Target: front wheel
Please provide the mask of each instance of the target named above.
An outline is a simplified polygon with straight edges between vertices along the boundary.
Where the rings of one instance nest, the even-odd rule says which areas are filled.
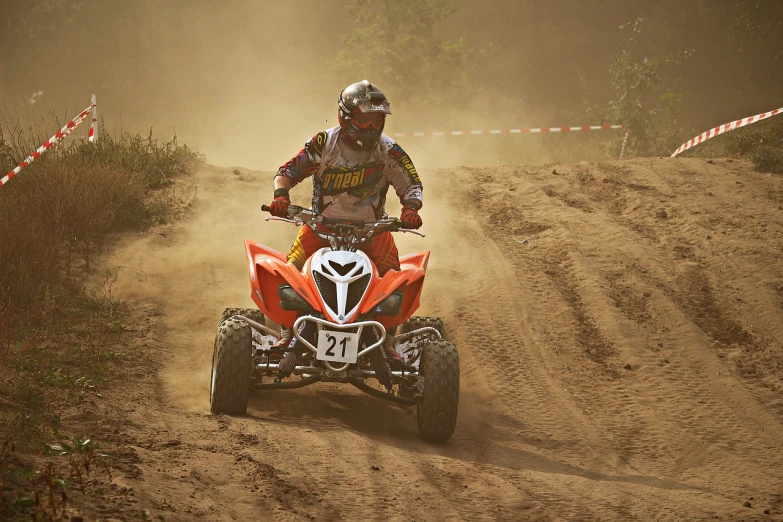
[[[265,319],[263,314],[260,310],[253,308],[225,308],[221,318],[221,322],[234,316],[235,315],[240,315],[244,316],[261,324],[265,324]]]
[[[457,349],[451,342],[443,340],[434,340],[423,347],[420,372],[424,379],[424,386],[423,395],[417,406],[417,422],[420,434],[423,439],[430,442],[443,443],[451,437],[455,429],[457,417],[459,397],[459,358]]]
[[[210,409],[213,414],[243,415],[246,411],[249,397],[253,364],[252,351],[252,332],[250,326],[240,319],[228,319],[221,322],[216,334],[213,356],[210,389]]]

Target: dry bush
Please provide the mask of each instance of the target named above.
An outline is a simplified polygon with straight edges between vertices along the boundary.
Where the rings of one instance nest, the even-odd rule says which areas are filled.
[[[187,171],[195,163],[203,159],[199,154],[185,145],[178,144],[176,135],[169,141],[160,141],[153,137],[152,129],[146,137],[139,134],[125,133],[119,136],[103,134],[97,143],[84,142],[78,143],[63,152],[66,157],[97,163],[140,175],[145,186],[149,188],[157,188],[168,184],[171,179]]]
[[[64,298],[73,293],[74,268],[89,268],[92,254],[100,247],[109,233],[131,228],[139,229],[164,220],[171,211],[170,196],[165,190],[155,190],[168,184],[172,178],[188,170],[203,158],[186,146],[177,144],[176,137],[166,143],[155,139],[150,131],[148,137],[127,133],[116,136],[104,133],[98,142],[72,141],[47,151],[8,184],[0,187],[0,287],[0,336],[21,325],[43,327]],[[0,110],[0,172],[7,172],[43,143],[59,125],[55,118],[20,117],[18,113]]]
[[[698,157],[702,158],[723,157],[744,158],[752,162],[756,171],[783,174],[783,117],[777,116],[770,119],[718,136],[683,153],[682,157]]]
[[[149,217],[142,178],[139,174],[128,172],[94,163],[66,159],[58,162],[52,162],[33,172],[27,172],[3,189],[0,199],[0,266],[5,267],[0,273],[0,306],[8,321],[21,320],[32,321],[36,326],[44,322],[48,304],[63,298],[62,293],[71,291],[68,285],[61,284],[68,280],[75,265],[82,264],[88,269],[92,251],[99,247],[108,232],[143,225]]]
[[[783,173],[783,120],[779,118],[755,125],[727,135],[725,139],[725,151],[727,155],[747,157],[758,171],[774,173]]]
[[[17,110],[12,110],[7,107],[1,107],[0,112],[0,171],[3,175],[20,163],[54,134],[63,125],[53,112],[46,115],[37,115],[29,109],[26,113],[22,114]],[[54,160],[54,156],[51,151],[35,160],[39,163],[46,163]]]

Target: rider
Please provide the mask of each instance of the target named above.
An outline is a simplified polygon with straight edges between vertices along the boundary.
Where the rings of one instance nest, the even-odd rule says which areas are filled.
[[[387,192],[391,184],[402,203],[401,224],[403,228],[416,229],[421,228],[422,220],[418,213],[422,206],[422,183],[413,164],[406,152],[393,140],[382,132],[387,114],[391,114],[389,102],[381,89],[364,79],[343,89],[338,98],[338,114],[339,126],[320,132],[307,142],[302,150],[279,169],[274,179],[274,200],[270,206],[270,212],[276,217],[287,217],[290,200],[288,190],[309,177],[313,177],[312,211],[321,213],[325,218],[371,221],[387,218],[385,207]],[[375,264],[381,276],[390,270],[400,270],[398,252],[391,232],[385,231],[359,247]],[[328,241],[321,239],[310,227],[304,226],[300,230],[286,260],[301,270],[308,258],[320,249],[329,246]],[[288,346],[292,336],[291,325],[281,325],[281,339],[277,346]]]

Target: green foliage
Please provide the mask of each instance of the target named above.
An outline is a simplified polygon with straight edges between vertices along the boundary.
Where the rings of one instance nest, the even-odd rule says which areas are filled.
[[[96,471],[105,476],[109,483],[112,479],[109,466],[105,460],[107,456],[97,453],[97,446],[89,439],[72,438],[48,446],[47,455],[57,455],[61,458],[54,458],[42,469],[31,472],[29,463],[17,460],[15,444],[0,439],[0,520],[25,520],[44,521],[67,520],[66,510],[69,492],[77,488],[83,494],[87,492],[87,487],[97,482]]]
[[[609,103],[609,116],[611,121],[621,123],[631,130],[626,151],[627,155],[645,156],[660,155],[668,155],[679,143],[680,126],[677,107],[681,99],[678,89],[678,80],[667,79],[662,73],[662,69],[687,58],[692,54],[692,50],[684,50],[670,53],[662,58],[638,57],[641,53],[642,19],[638,19],[632,23],[625,24],[620,28],[623,33],[621,51],[610,66],[609,71],[616,97]]]
[[[762,123],[736,131],[730,133],[725,136],[725,142],[724,146],[726,154],[733,156],[740,156],[749,159],[758,171],[776,173],[783,173],[783,121],[777,119]]]
[[[783,53],[783,42],[780,38],[783,34],[783,4],[778,0],[736,0],[734,20],[730,28],[730,33],[736,43],[738,52],[752,51],[754,47],[761,45],[772,45],[779,47],[778,56]]]
[[[475,63],[476,53],[463,38],[451,42],[437,36],[436,25],[452,16],[457,10],[452,0],[354,0],[345,8],[354,21],[354,28],[350,33],[341,35],[343,44],[332,67],[339,79],[345,83],[367,79],[396,94],[395,101],[406,105],[406,111],[425,112],[448,106],[462,99],[470,92],[467,79],[468,70]]]
[[[769,80],[769,67],[777,65],[779,60],[783,55],[783,3],[779,0],[735,0],[732,19],[728,33],[738,53],[743,54],[745,74],[737,75],[734,80],[738,85],[738,94],[743,97],[753,97],[760,81],[766,84]]]
[[[126,317],[129,313],[126,304],[111,299],[112,276],[107,273],[106,288],[93,298],[74,292],[80,302],[70,302],[72,307],[66,320],[44,332],[27,331],[24,339],[10,342],[0,331],[0,404],[8,405],[0,413],[0,520],[61,520],[68,494],[75,489],[86,494],[95,471],[103,471],[111,482],[108,465],[92,437],[70,437],[59,431],[71,427],[62,418],[74,418],[71,412],[80,411],[101,397],[98,387],[126,368],[110,367],[111,360],[126,357],[117,351],[117,342],[122,332],[112,329],[110,322],[120,314]],[[30,459],[29,454],[38,454],[37,459]],[[42,457],[49,463],[44,465]]]

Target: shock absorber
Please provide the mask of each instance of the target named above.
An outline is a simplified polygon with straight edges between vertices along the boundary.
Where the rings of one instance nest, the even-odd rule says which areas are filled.
[[[306,348],[301,341],[295,337],[292,343],[282,359],[279,366],[278,379],[289,377],[296,367],[299,360]],[[300,336],[308,339],[312,339],[317,327],[314,322],[305,321],[300,326],[298,332]]]
[[[383,349],[383,345],[370,352],[369,355],[373,368],[380,383],[388,390],[392,391],[391,374],[391,370],[388,364]],[[370,346],[378,342],[380,338],[373,327],[369,327],[364,329],[362,337],[365,346]]]

